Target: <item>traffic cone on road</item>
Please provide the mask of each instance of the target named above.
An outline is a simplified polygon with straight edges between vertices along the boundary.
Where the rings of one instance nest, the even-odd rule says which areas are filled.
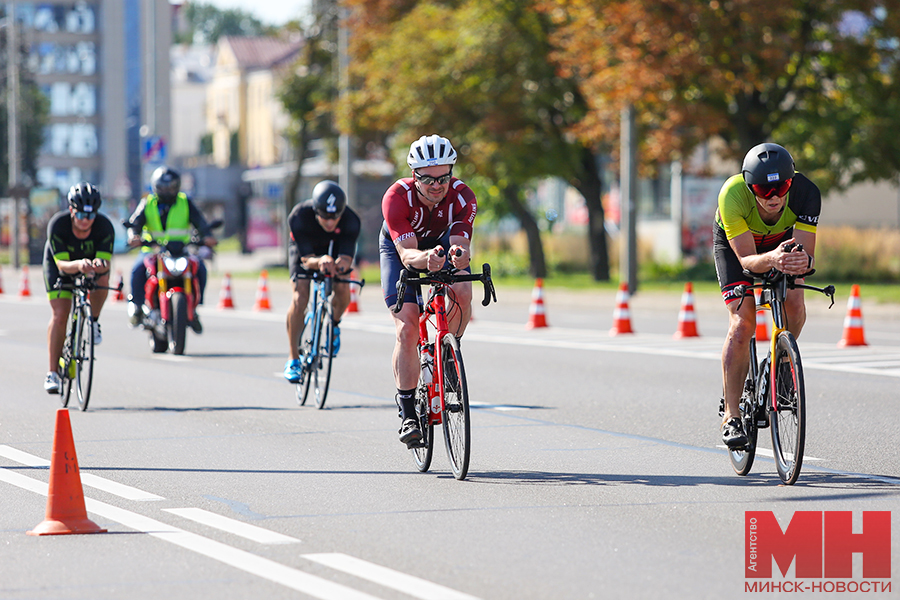
[[[23,265],[20,285],[19,292],[19,297],[30,297],[31,295],[29,287],[29,269],[28,265]]]
[[[757,341],[769,341],[769,329],[765,311],[760,309],[756,313],[756,327],[755,336]],[[755,296],[755,303],[758,307],[761,295],[761,290],[754,290]]]
[[[350,301],[345,313],[356,313],[360,312],[358,301],[358,286],[354,284],[350,284]],[[355,274],[355,271],[352,271],[350,279],[353,281],[358,281]]]
[[[253,309],[256,311],[267,310],[271,310],[268,292],[268,275],[267,270],[262,270],[260,275],[255,303]]]
[[[528,329],[549,327],[546,318],[543,297],[543,282],[542,278],[537,278],[532,294],[532,299],[529,310],[529,320],[526,326]]]
[[[862,316],[859,285],[854,284],[851,289],[851,294],[848,301],[848,311],[844,321],[844,329],[842,338],[838,345],[841,347],[854,346],[866,346],[867,344],[864,338],[863,320]]]
[[[107,531],[87,518],[84,498],[69,416],[68,409],[58,409],[56,421],[50,470],[48,496],[45,520],[26,534],[35,536],[50,535],[99,533]]]
[[[121,271],[117,271],[116,281],[115,285],[117,289],[113,296],[113,301],[117,302],[125,300],[123,289],[124,281],[123,276]]]
[[[682,296],[681,307],[678,318],[678,328],[674,336],[675,338],[694,337],[699,337],[694,309],[694,304],[692,282],[687,282]]]
[[[616,298],[616,306],[613,317],[614,321],[613,326],[609,333],[611,336],[634,333],[631,326],[629,305],[628,307],[629,293],[628,282],[621,282]]]
[[[225,273],[222,289],[221,289],[219,298],[218,309],[234,309],[235,307],[232,296],[231,281],[231,277],[230,273]]]
[[[3,292],[2,279],[2,269],[0,269],[0,294],[4,293]]]

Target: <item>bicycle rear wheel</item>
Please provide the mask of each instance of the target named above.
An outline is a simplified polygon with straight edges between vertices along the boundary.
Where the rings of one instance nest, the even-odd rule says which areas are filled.
[[[75,354],[77,395],[79,406],[82,411],[86,410],[90,399],[94,362],[94,346],[93,323],[89,305],[81,305],[76,338],[76,356]]]
[[[805,441],[806,418],[805,409],[805,387],[799,350],[792,334],[788,330],[780,333],[776,341],[775,362],[771,367],[773,371],[769,412],[773,449],[777,471],[782,481],[788,485],[794,484],[799,476],[802,464]]]
[[[441,383],[444,400],[442,418],[445,443],[453,474],[456,479],[461,480],[466,477],[469,465],[471,445],[470,432],[470,409],[464,365],[456,338],[450,333],[442,338],[441,358],[442,362],[442,379]]]
[[[321,315],[317,360],[318,364],[315,370],[315,397],[317,409],[323,409],[329,388],[332,366],[333,354],[332,350],[334,325],[331,316],[330,304],[326,309],[320,311]]]
[[[430,403],[428,397],[428,390],[426,386],[420,386],[416,392],[416,414],[419,421],[420,429],[423,436],[419,446],[411,448],[415,464],[419,472],[426,472],[430,467],[432,461],[434,444],[434,426],[431,421],[430,412]]]

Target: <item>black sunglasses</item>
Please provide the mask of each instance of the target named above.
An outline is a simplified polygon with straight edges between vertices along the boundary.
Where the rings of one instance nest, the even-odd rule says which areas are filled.
[[[444,185],[450,181],[452,175],[452,171],[443,175],[435,177],[427,175],[419,174],[418,172],[414,172],[416,179],[422,183],[426,185],[431,185],[437,183],[440,185]]]

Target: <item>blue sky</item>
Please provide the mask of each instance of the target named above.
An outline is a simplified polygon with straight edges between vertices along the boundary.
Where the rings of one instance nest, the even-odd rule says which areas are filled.
[[[308,0],[195,0],[199,3],[210,4],[222,9],[241,9],[252,14],[265,24],[280,25],[305,13],[309,4]],[[170,0],[175,4],[179,4],[183,0]]]

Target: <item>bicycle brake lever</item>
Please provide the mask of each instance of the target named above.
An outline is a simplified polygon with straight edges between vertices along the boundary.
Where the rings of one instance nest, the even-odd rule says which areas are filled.
[[[832,284],[824,288],[823,293],[831,299],[831,303],[829,309],[833,307],[834,301],[835,288]]]
[[[395,314],[401,311],[404,301],[404,297],[407,285],[408,272],[406,269],[402,269],[396,285],[397,293],[397,301],[393,309],[392,309]]]

